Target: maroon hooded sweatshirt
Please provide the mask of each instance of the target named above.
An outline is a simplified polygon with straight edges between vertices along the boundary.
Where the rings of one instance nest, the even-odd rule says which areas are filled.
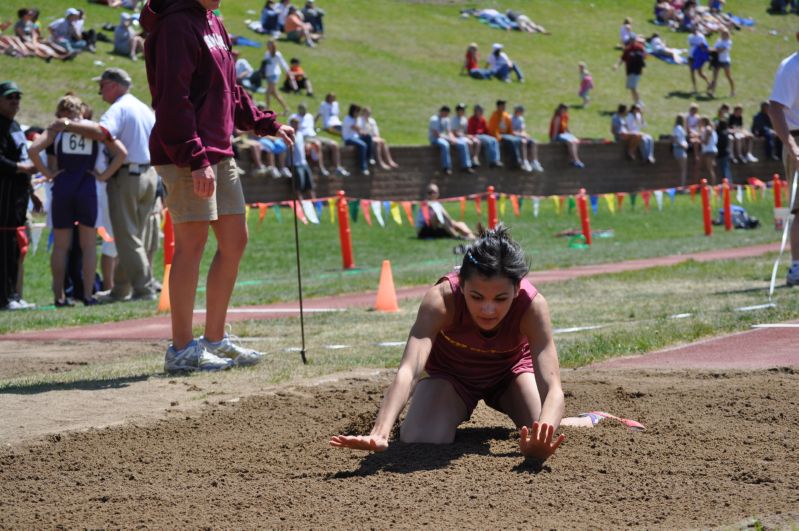
[[[241,130],[252,131],[261,136],[276,134],[280,126],[272,111],[259,111],[244,88],[236,84],[235,66],[228,34],[220,20],[195,0],[148,0],[139,20],[148,34],[145,45],[146,71],[156,117],[149,144],[152,165],[167,165],[172,164],[197,170],[233,156],[231,141],[234,126]]]

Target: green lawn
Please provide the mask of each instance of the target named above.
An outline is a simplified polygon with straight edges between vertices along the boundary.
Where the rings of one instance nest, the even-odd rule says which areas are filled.
[[[344,109],[352,101],[370,105],[385,137],[394,144],[425,144],[427,120],[442,103],[479,103],[491,107],[497,98],[526,105],[528,127],[538,140],[545,140],[550,116],[558,102],[577,104],[577,63],[585,60],[597,83],[590,108],[572,110],[572,130],[582,137],[608,137],[609,113],[621,102],[628,101],[623,72],[611,70],[620,53],[614,47],[618,38],[618,29],[625,15],[634,18],[634,30],[643,36],[659,30],[670,46],[686,47],[686,34],[664,31],[651,23],[653,2],[641,0],[514,0],[492,1],[327,0],[319,3],[326,11],[326,39],[316,50],[283,41],[278,45],[286,57],[299,57],[315,86],[318,101],[326,92],[335,91]],[[110,55],[110,45],[101,43],[97,55],[83,54],[73,62],[46,64],[40,60],[0,57],[0,77],[18,80],[26,94],[19,120],[28,124],[43,124],[51,119],[57,98],[68,89],[77,93],[102,113],[105,108],[91,79],[109,65],[127,68],[135,81],[134,94],[149,102],[143,62],[131,63],[128,59]],[[796,50],[794,17],[775,17],[765,13],[766,0],[729,0],[728,11],[757,19],[756,27],[734,33],[733,68],[738,95],[729,101],[726,82],[721,80],[717,101],[702,103],[700,112],[713,114],[721,101],[744,104],[747,121],[760,101],[766,99],[779,60]],[[687,69],[650,59],[640,88],[653,136],[670,132],[675,114],[688,110],[690,84]],[[493,42],[503,42],[511,58],[519,64],[527,77],[524,84],[474,80],[458,74],[467,43],[478,42],[484,59]],[[483,25],[473,18],[460,18],[459,9],[468,7],[514,8],[523,11],[553,34],[549,36],[502,32]],[[244,20],[257,18],[263,3],[226,0],[221,4],[229,31],[262,41],[267,40],[246,29]],[[89,24],[98,28],[105,22],[117,23],[119,11],[78,0],[75,5],[87,9]],[[41,0],[36,5],[42,10],[44,26],[74,2],[62,0]],[[21,2],[1,2],[0,19],[13,18]],[[258,65],[263,49],[243,47],[241,52],[254,65]],[[292,95],[289,100],[292,107],[307,98]]]
[[[673,206],[666,195],[663,211],[658,211],[653,197],[650,211],[645,210],[640,196],[633,210],[628,197],[621,212],[611,214],[605,201],[600,201],[598,214],[592,218],[593,229],[612,229],[613,237],[596,239],[590,250],[571,249],[567,238],[554,236],[560,231],[580,228],[576,211],[557,213],[552,200],[542,200],[538,219],[534,217],[531,199],[523,200],[519,218],[514,217],[509,200],[503,218],[529,255],[534,270],[641,258],[776,241],[779,235],[773,228],[770,192],[765,198],[745,203],[748,212],[764,221],[758,230],[725,232],[718,227],[710,238],[703,235],[700,203],[698,197],[692,202],[688,195],[677,195]],[[454,240],[417,240],[406,219],[400,227],[390,220],[383,229],[374,222],[368,227],[362,216],[351,225],[356,270],[342,271],[337,225],[331,224],[326,206],[319,225],[300,225],[304,295],[310,297],[348,292],[376,290],[382,260],[390,259],[396,286],[427,285],[461,261],[461,257],[453,254]],[[240,270],[233,305],[260,304],[283,300],[297,300],[293,226],[289,210],[284,208],[279,222],[272,208],[261,225],[256,210],[249,212],[250,241]],[[155,314],[155,304],[149,301],[87,308],[61,309],[44,308],[30,312],[4,313],[0,323],[0,333],[56,326],[119,320]],[[47,235],[45,231],[36,254],[26,260],[25,299],[41,305],[52,304],[48,255],[46,251]],[[466,207],[466,222],[475,227],[479,219],[472,203]],[[212,237],[202,264],[202,283],[214,249]],[[453,218],[461,216],[459,202],[446,204]],[[159,277],[163,270],[162,255],[159,251],[155,267]],[[198,293],[197,307],[204,307],[204,291]]]

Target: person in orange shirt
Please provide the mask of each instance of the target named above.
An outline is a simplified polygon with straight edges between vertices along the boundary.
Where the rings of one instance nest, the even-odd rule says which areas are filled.
[[[515,167],[520,168],[525,171],[532,171],[523,159],[521,147],[522,138],[513,134],[512,122],[510,114],[506,110],[506,100],[496,100],[496,109],[489,118],[488,127],[488,132],[498,140],[501,144],[510,145],[513,151],[514,163]]]
[[[289,72],[284,82],[283,89],[284,91],[298,93],[304,89],[308,97],[313,97],[313,91],[310,79],[306,75],[298,58],[292,58],[290,61],[290,65]]]
[[[561,103],[556,109],[550,122],[549,135],[551,142],[563,142],[567,144],[568,152],[571,165],[577,168],[584,168],[584,163],[579,159],[578,152],[579,139],[569,131],[568,122],[569,118],[568,113],[568,105]]]
[[[307,23],[303,21],[295,6],[290,6],[284,27],[287,39],[294,42],[303,43],[310,47],[315,47],[315,42],[320,39],[320,35],[311,32],[311,24]]]

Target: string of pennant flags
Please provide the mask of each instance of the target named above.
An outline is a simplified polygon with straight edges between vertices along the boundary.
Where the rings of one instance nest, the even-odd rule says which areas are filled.
[[[483,201],[488,197],[489,191],[475,194],[446,198],[431,202],[424,200],[410,200],[392,201],[345,197],[350,220],[357,223],[361,217],[369,226],[376,225],[384,228],[389,221],[402,226],[406,220],[413,228],[418,209],[427,224],[432,214],[443,220],[442,203],[458,203],[460,207],[460,220],[465,218],[467,204],[471,202],[479,218],[483,215]],[[292,208],[296,204],[295,216],[304,224],[320,224],[326,220],[335,225],[338,197],[326,197],[313,200],[266,202],[248,204],[246,214],[249,221],[252,211],[257,211],[257,226],[265,223],[270,209],[276,222],[283,222],[282,207]],[[693,202],[696,198],[701,185],[697,185],[631,192],[589,194],[591,212],[596,216],[603,202],[611,215],[621,211],[626,201],[634,210],[639,196],[646,210],[650,210],[653,198],[658,211],[662,211],[666,202],[673,204],[678,193],[689,193]],[[576,212],[576,195],[562,195],[540,196],[494,192],[500,218],[508,217],[509,209],[515,218],[520,216],[524,204],[531,203],[533,218],[539,218],[541,201],[551,201],[557,215]],[[735,185],[735,201],[740,205],[764,199],[769,185],[757,178],[749,178],[746,184]],[[712,186],[714,202],[722,197],[722,185]],[[324,215],[324,206],[328,206],[328,216]],[[787,185],[781,187],[784,192]]]

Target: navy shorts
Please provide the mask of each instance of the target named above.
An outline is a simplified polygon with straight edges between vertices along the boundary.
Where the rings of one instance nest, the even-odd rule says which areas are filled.
[[[53,227],[57,229],[69,229],[73,227],[75,222],[88,227],[95,227],[98,209],[95,179],[92,175],[77,178],[74,176],[63,173],[56,177],[52,190],[52,203],[51,210]]]

